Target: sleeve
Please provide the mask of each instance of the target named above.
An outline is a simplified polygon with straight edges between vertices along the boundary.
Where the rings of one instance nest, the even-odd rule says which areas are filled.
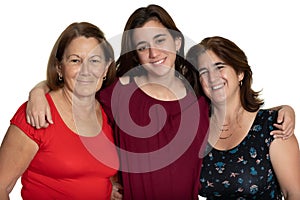
[[[40,146],[41,144],[41,138],[42,132],[46,129],[35,129],[34,127],[27,123],[26,118],[26,110],[27,102],[24,102],[19,108],[13,117],[10,121],[10,124],[16,126],[28,136]]]

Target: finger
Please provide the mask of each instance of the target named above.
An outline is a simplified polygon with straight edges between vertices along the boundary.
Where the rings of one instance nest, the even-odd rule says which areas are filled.
[[[281,124],[284,120],[284,112],[278,112],[277,121],[277,123]]]
[[[290,128],[291,129],[286,129],[288,130],[284,131],[285,135],[284,134],[284,139],[288,139],[290,137],[294,134],[294,129]]]
[[[271,132],[271,135],[277,134],[281,134],[285,137],[287,138],[294,134],[294,130],[292,126],[284,127],[284,123],[283,125],[274,124],[274,127],[278,128],[280,130],[275,130]]]
[[[37,117],[34,117],[35,123],[34,121],[36,129],[40,129],[41,128],[40,125],[39,116],[35,116]]]
[[[283,131],[283,126],[279,124],[273,124],[273,125],[276,129],[270,132],[270,135],[274,135],[281,134]]]
[[[292,133],[289,135],[283,137],[284,140],[288,139],[290,137],[294,134],[293,130]]]
[[[54,124],[53,123],[51,112],[49,108],[47,108],[46,111],[46,119],[50,124]]]
[[[28,115],[26,115],[26,119],[27,123],[31,125],[31,123],[30,116]]]
[[[117,192],[115,192],[114,195],[114,199],[122,199],[122,194],[121,194]]]
[[[285,136],[285,132],[284,132],[280,130],[274,130],[270,132],[271,133],[269,134],[274,136],[274,138],[278,138],[283,137]]]
[[[49,125],[49,124],[46,120],[44,115],[43,114],[38,116],[39,120],[39,126],[43,128],[47,128]]]
[[[284,131],[284,128],[282,124],[273,124],[274,127],[282,131]]]
[[[30,123],[34,128],[35,126],[35,121],[33,117],[31,115],[30,120],[31,123]]]

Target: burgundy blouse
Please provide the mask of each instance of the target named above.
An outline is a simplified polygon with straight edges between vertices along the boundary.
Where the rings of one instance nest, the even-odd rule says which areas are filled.
[[[164,199],[181,200],[198,199],[198,190],[200,186],[199,180],[202,161],[200,154],[201,146],[205,140],[207,130],[209,121],[208,114],[208,104],[204,97],[197,98],[194,93],[188,91],[185,97],[177,101],[163,101],[155,99],[149,96],[140,89],[133,80],[129,84],[123,85],[117,80],[115,83],[101,91],[97,96],[107,114],[114,131],[115,141],[117,145],[120,158],[120,173],[121,183],[124,188],[124,200],[157,200]]]

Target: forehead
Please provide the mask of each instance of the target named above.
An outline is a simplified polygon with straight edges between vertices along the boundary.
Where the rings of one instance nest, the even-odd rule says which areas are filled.
[[[170,33],[166,27],[160,22],[156,20],[151,20],[147,22],[146,22],[142,27],[133,29],[133,40],[136,41],[141,41],[151,39],[157,35],[161,34],[166,35],[170,35]]]
[[[209,50],[208,50],[204,52],[198,56],[198,64],[199,66],[197,67],[204,67],[204,65],[208,65],[210,66],[215,63],[219,62],[223,62],[213,51]]]
[[[102,48],[100,48],[99,41],[93,37],[87,38],[83,36],[81,36],[72,40],[71,42],[66,49],[66,54],[75,53],[82,54],[82,53],[86,54],[94,52],[99,52],[99,50],[102,54]]]

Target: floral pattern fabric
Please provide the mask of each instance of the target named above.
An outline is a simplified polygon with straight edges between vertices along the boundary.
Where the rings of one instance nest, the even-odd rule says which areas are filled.
[[[207,147],[207,151],[210,150],[205,157],[203,161],[200,180],[202,187],[198,194],[211,200],[231,200],[235,199],[240,200],[257,199],[261,200],[278,199],[282,199],[282,194],[271,163],[269,153],[269,147],[274,138],[269,134],[274,128],[273,124],[277,118],[277,112],[270,110],[264,110],[260,109],[248,134],[239,145],[229,150],[223,151],[212,148],[208,143]]]

